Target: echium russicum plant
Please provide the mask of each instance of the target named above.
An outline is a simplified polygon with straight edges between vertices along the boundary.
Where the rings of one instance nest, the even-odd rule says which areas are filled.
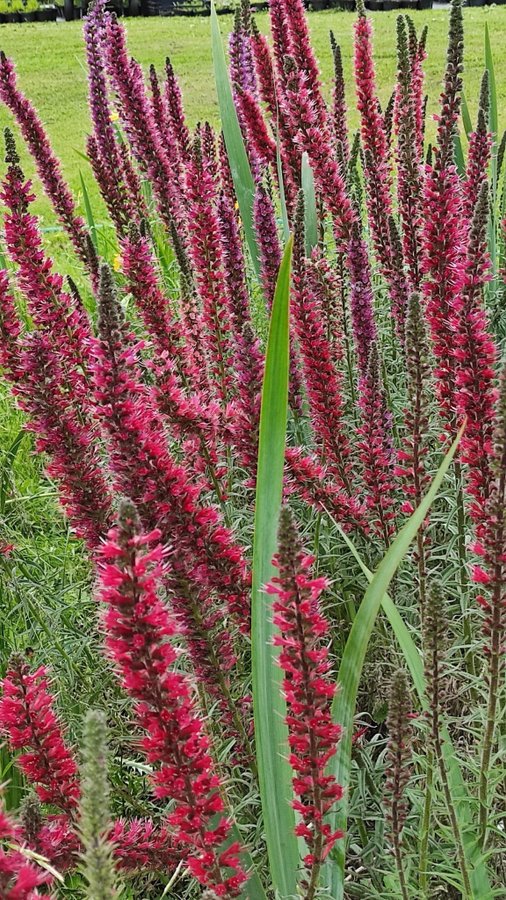
[[[0,52],[0,100],[6,108],[5,163],[1,172],[0,367],[17,411],[4,399],[0,440],[0,565],[3,619],[0,646],[0,899],[21,900],[63,895],[186,900],[322,900],[501,896],[505,882],[501,759],[505,700],[506,550],[506,376],[501,304],[506,292],[506,178],[497,84],[489,45],[475,93],[465,70],[462,0],[453,0],[440,99],[426,98],[427,31],[405,13],[396,18],[396,70],[391,84],[382,83],[373,20],[360,0],[354,23],[332,12],[327,60],[317,60],[303,0],[269,0],[267,18],[240,0],[223,57],[214,9],[212,30],[221,122],[187,108],[177,67],[169,57],[144,69],[131,55],[125,23],[98,0],[83,21],[89,118],[80,185],[94,179],[102,202],[96,209],[91,188],[76,199],[13,62]],[[36,216],[39,182],[52,209],[43,222]],[[36,179],[25,177],[21,141],[33,157]]]

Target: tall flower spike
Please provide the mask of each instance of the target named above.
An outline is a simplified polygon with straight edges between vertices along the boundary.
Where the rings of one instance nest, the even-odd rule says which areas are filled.
[[[372,49],[372,28],[370,18],[366,16],[363,0],[358,0],[358,17],[355,27],[355,76],[358,108],[361,119],[361,134],[364,153],[364,170],[368,215],[376,253],[383,272],[388,275],[391,266],[388,220],[392,210],[391,191],[391,179],[388,160],[388,150],[383,119],[380,111],[376,88],[376,82]]]
[[[455,301],[459,297],[462,282],[464,223],[462,215],[461,185],[454,161],[453,137],[460,111],[463,63],[463,29],[461,0],[452,0],[446,70],[438,122],[437,145],[434,149],[434,162],[426,177],[423,214],[424,218],[423,242],[424,246],[423,270],[426,276],[424,287],[427,314],[436,364],[435,374],[441,414],[445,423],[452,421],[455,384],[454,360],[449,351],[453,340],[450,324],[454,316]]]
[[[490,465],[492,449],[497,392],[495,386],[495,365],[497,357],[497,350],[494,339],[487,326],[487,317],[483,297],[484,284],[490,279],[490,263],[487,246],[487,231],[489,211],[489,187],[485,181],[481,187],[471,225],[462,289],[455,305],[454,333],[456,366],[456,408],[460,418],[467,418],[466,429],[461,442],[461,457],[466,466],[467,490],[472,499],[470,510],[473,520],[479,523],[483,516],[483,508],[489,494],[491,471]]]
[[[182,163],[184,164],[188,161],[190,153],[190,134],[186,122],[180,87],[170,60],[167,56],[165,66],[166,79],[165,84],[165,97],[171,125],[176,141]]]
[[[343,158],[345,166],[349,159],[349,143],[347,123],[347,109],[345,97],[345,86],[342,59],[341,48],[336,42],[333,32],[330,32],[331,48],[333,53],[334,71],[333,104],[332,112],[335,138],[337,143],[341,145]]]
[[[350,472],[350,448],[344,421],[344,406],[342,394],[342,380],[339,372],[334,365],[331,347],[323,328],[322,306],[320,286],[313,266],[307,264],[304,255],[304,223],[305,217],[304,196],[301,191],[296,213],[293,258],[293,309],[295,328],[303,363],[303,369],[315,441],[322,456],[347,492],[351,495]]]
[[[359,449],[363,467],[363,476],[367,491],[366,498],[376,532],[383,538],[384,544],[388,547],[395,528],[395,484],[391,427],[391,416],[387,407],[382,377],[380,359],[375,343],[371,349],[366,376],[362,377],[360,385],[360,406],[362,418],[362,424],[358,431],[360,436]]]
[[[387,780],[385,786],[385,796],[395,860],[401,891],[402,900],[409,900],[402,850],[402,833],[407,813],[407,803],[405,797],[405,791],[410,779],[412,752],[412,728],[409,717],[411,709],[407,678],[404,670],[400,669],[394,674],[390,690],[388,716],[388,742],[386,759],[387,771]]]
[[[173,244],[182,274],[190,271],[186,249],[187,239],[185,216],[177,195],[174,161],[170,159],[160,137],[144,84],[142,68],[135,60],[129,58],[123,28],[115,18],[107,18],[107,68],[118,100],[117,108],[141,171],[148,176],[152,184],[158,210]]]
[[[400,16],[397,20],[397,40],[398,60],[397,81],[395,98],[394,121],[397,138],[396,152],[398,173],[397,184],[397,193],[400,217],[402,226],[402,242],[411,288],[418,291],[421,285],[422,229],[423,218],[422,211],[423,183],[421,157],[418,145],[417,123],[412,81],[413,77],[405,18]]]
[[[82,794],[80,808],[80,833],[84,848],[82,868],[89,894],[95,900],[114,900],[117,896],[112,844],[108,841],[108,833],[110,829],[109,816],[109,785],[107,769],[107,732],[105,716],[100,711],[90,710],[86,717],[83,736],[83,762],[81,768],[81,784]]]
[[[2,808],[1,797],[0,800],[0,895],[3,900],[32,900],[47,895],[44,890],[44,895],[38,891],[39,887],[50,886],[53,882],[53,876],[45,869],[29,861],[24,853],[17,849],[16,844],[19,838],[19,830]],[[4,842],[7,846],[4,850]]]
[[[489,72],[485,70],[482,80],[476,129],[469,138],[469,146],[464,189],[463,215],[471,222],[482,184],[486,181],[492,146],[492,137],[488,126],[490,102],[489,83]]]
[[[488,698],[485,731],[482,747],[479,784],[481,841],[486,838],[490,797],[490,766],[495,739],[500,688],[505,667],[506,641],[506,424],[506,367],[503,363],[500,379],[500,386],[493,443],[492,462],[492,478],[483,521],[477,530],[478,539],[474,548],[481,558],[481,564],[473,569],[473,580],[480,585],[481,594],[477,597],[484,614],[484,632],[487,661]]]
[[[278,552],[274,561],[279,573],[265,589],[273,596],[273,620],[277,630],[273,641],[279,649],[279,664],[284,674],[283,689],[287,703],[287,721],[290,751],[289,761],[293,771],[294,808],[302,820],[296,827],[296,835],[305,839],[309,852],[303,860],[307,870],[305,886],[307,900],[313,900],[317,888],[321,864],[339,838],[343,837],[342,832],[333,832],[325,817],[342,797],[342,789],[333,776],[326,774],[327,762],[335,755],[342,728],[332,723],[331,707],[336,688],[325,642],[328,632],[328,623],[320,611],[319,598],[328,585],[325,578],[312,578],[310,568],[315,558],[305,555],[295,522],[287,508],[281,511],[278,536]]]
[[[84,220],[77,215],[74,201],[62,174],[60,165],[51,147],[50,141],[34,108],[18,87],[13,63],[0,50],[0,99],[9,108],[16,120],[30,152],[35,161],[40,179],[57,215],[82,261],[94,276],[98,273],[98,264],[96,258],[90,255],[87,239],[88,232]]]
[[[408,403],[404,411],[405,432],[402,449],[397,451],[397,464],[394,474],[401,479],[407,498],[400,508],[403,513],[411,515],[420,504],[430,479],[427,469],[427,456],[429,449],[429,425],[430,375],[428,337],[419,294],[413,293],[409,299],[406,327],[406,360]],[[424,613],[426,596],[426,570],[427,538],[425,524],[417,532],[416,562],[418,567],[420,604],[422,617]]]
[[[321,91],[320,76],[317,62],[312,48],[308,25],[303,0],[282,0],[287,25],[290,37],[291,52],[299,69],[305,73],[313,102],[321,118],[326,120],[328,115]]]
[[[84,21],[83,33],[86,50],[89,91],[88,102],[94,130],[88,141],[88,149],[94,171],[112,219],[121,235],[130,221],[135,218],[137,212],[131,202],[130,194],[123,175],[125,160],[122,155],[112,121],[108,96],[107,81],[104,58],[105,54],[104,38],[105,30],[105,4],[99,0],[90,10]]]
[[[79,804],[80,790],[77,774],[78,770],[74,757],[67,745],[53,707],[53,700],[49,692],[49,682],[47,669],[41,665],[34,673],[22,658],[15,656],[11,660],[2,683],[2,696],[0,700],[0,729],[7,737],[11,750],[24,750],[17,759],[17,763],[28,779],[35,787],[38,795],[43,802],[57,807],[71,814]]]
[[[127,330],[109,269],[103,268],[100,304],[100,338],[95,345],[95,395],[98,415],[109,445],[110,465],[118,492],[131,495],[147,529],[160,528],[165,542],[177,548],[171,555],[171,566],[167,573],[167,580],[172,592],[171,603],[184,627],[186,639],[197,675],[222,706],[224,716],[237,718],[237,712],[229,692],[226,674],[236,662],[226,614],[231,613],[243,633],[249,630],[249,575],[242,551],[222,524],[218,509],[202,504],[199,485],[184,466],[176,463],[168,445],[161,419],[148,388],[143,384],[137,360],[138,345],[134,344]],[[217,645],[220,649],[219,660],[216,651]]]
[[[286,107],[300,152],[307,152],[315,175],[315,181],[333,221],[334,233],[338,248],[344,252],[350,276],[351,296],[351,313],[360,371],[365,372],[371,343],[376,337],[370,267],[367,248],[358,222],[357,215],[346,189],[338,162],[332,150],[332,140],[326,122],[320,122],[314,109],[304,75],[297,71],[293,61],[289,58],[284,61],[288,79],[286,90]]]
[[[74,304],[72,296],[63,290],[63,278],[52,271],[52,262],[44,253],[42,239],[36,218],[30,212],[30,204],[35,198],[31,191],[31,182],[25,180],[19,165],[19,160],[13,136],[9,129],[5,129],[5,135],[7,171],[1,186],[0,196],[7,208],[4,218],[5,238],[8,254],[17,267],[17,279],[19,286],[27,301],[28,309],[34,323],[46,336],[57,350],[61,367],[68,379],[68,388],[76,399],[85,406],[89,392],[89,342],[91,335],[90,322],[82,304]]]
[[[187,168],[186,181],[189,219],[192,223],[190,248],[199,292],[202,302],[203,338],[210,362],[214,390],[221,403],[225,404],[233,393],[234,379],[231,365],[232,345],[232,321],[223,266],[223,255],[216,206],[217,199],[214,179],[204,161],[200,139],[196,137],[191,160]]]
[[[161,532],[142,533],[136,508],[126,500],[121,504],[117,527],[111,531],[102,552],[100,599],[105,605],[104,623],[107,648],[117,667],[123,687],[135,701],[135,713],[145,736],[142,745],[148,761],[153,767],[153,783],[157,797],[171,799],[174,805],[167,818],[175,833],[175,840],[186,848],[188,854],[186,862],[191,873],[203,886],[212,888],[222,897],[230,898],[238,896],[246,878],[239,861],[239,845],[224,846],[230,834],[230,822],[223,814],[222,785],[214,771],[205,729],[196,709],[187,677],[175,670],[177,652],[171,641],[177,632],[165,606],[157,596],[157,587],[163,575],[164,550],[158,542]]]

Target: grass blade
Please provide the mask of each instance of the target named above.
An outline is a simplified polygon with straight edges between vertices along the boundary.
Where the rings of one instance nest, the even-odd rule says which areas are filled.
[[[497,140],[498,130],[498,112],[497,93],[494,64],[493,60],[488,23],[485,23],[485,64],[488,71],[489,77],[490,105],[490,129],[494,136],[494,140]]]
[[[223,133],[246,240],[257,276],[260,272],[259,256],[253,221],[254,183],[246,151],[234,102],[223,44],[214,2],[211,0],[211,24],[213,61],[222,128]]]
[[[464,92],[462,92],[462,119],[464,127],[465,132],[468,139],[473,131],[473,127],[468,105]]]
[[[289,223],[286,200],[286,195],[284,183],[279,137],[277,132],[276,139],[276,155],[277,169],[279,188],[281,211],[283,230],[284,231],[285,241],[288,241],[290,236],[290,230]]]
[[[454,145],[454,155],[458,173],[462,178],[465,174],[465,160],[462,145],[460,134],[456,132],[453,137]]]
[[[471,877],[471,882],[475,898],[487,899],[493,897],[484,859],[480,853],[475,828],[471,831],[473,824],[471,801],[449,733],[445,725],[443,732],[443,753],[448,774],[449,783],[454,803],[462,829],[464,847]],[[422,660],[419,652],[411,637],[408,629],[390,596],[385,592],[381,604],[402,652],[422,708],[426,705],[426,688]],[[372,582],[374,575],[364,562],[348,535],[337,525],[339,532],[357,561],[368,581]]]
[[[83,195],[83,200],[87,224],[89,229],[90,237],[96,252],[99,254],[98,236],[93,211],[84,179],[81,170],[79,173],[81,187]]]
[[[426,516],[452,461],[464,430],[463,425],[441,464],[429,490],[420,505],[400,531],[379,566],[365,594],[354,621],[344,650],[337,679],[340,688],[334,701],[332,712],[334,722],[340,723],[343,728],[343,735],[336,755],[331,761],[329,770],[345,790],[345,795],[331,823],[332,830],[339,828],[345,831],[347,822],[347,805],[346,794],[350,781],[353,720],[355,714],[357,694],[368,645],[383,598],[398,567],[408,550]],[[326,879],[333,900],[342,900],[344,893],[345,848],[343,840],[337,846],[326,866]]]
[[[310,165],[308,156],[305,151],[302,157],[301,181],[305,204],[305,240],[306,256],[310,257],[313,248],[317,245],[318,239],[318,221],[316,203],[315,183],[313,171]]]
[[[253,558],[252,611],[252,657],[253,699],[256,751],[267,847],[271,876],[279,897],[283,900],[296,894],[296,872],[299,861],[297,841],[294,834],[295,816],[290,801],[292,795],[291,770],[287,761],[287,731],[284,720],[285,705],[281,690],[281,671],[276,662],[276,651],[272,643],[273,629],[270,599],[261,589],[273,575],[272,558],[277,548],[277,529],[282,496],[288,398],[289,350],[289,304],[292,246],[292,238],[287,245],[280,269],[273,304],[265,367],[261,409]]]

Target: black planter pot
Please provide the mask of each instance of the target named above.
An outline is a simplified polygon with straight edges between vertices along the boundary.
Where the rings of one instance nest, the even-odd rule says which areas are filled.
[[[31,11],[33,12],[26,13],[22,13],[22,21],[25,22],[35,22],[37,19],[37,15],[36,11]]]
[[[425,10],[432,9],[433,5],[433,0],[418,0],[417,5],[417,9],[420,10]]]
[[[8,23],[18,23],[22,21],[21,14],[16,12],[17,13],[11,13],[5,14],[5,22]]]
[[[56,7],[47,6],[39,8],[36,13],[36,21],[43,22],[55,22],[57,18],[58,12]]]
[[[370,11],[383,11],[383,0],[366,0],[365,4],[366,8]]]
[[[467,0],[466,5],[469,7],[483,7],[485,4],[485,0]]]
[[[391,11],[395,9],[398,9],[398,3],[393,0],[384,0],[383,5],[383,11]]]

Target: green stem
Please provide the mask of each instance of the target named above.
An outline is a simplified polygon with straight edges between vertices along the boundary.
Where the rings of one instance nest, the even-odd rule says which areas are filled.
[[[427,768],[425,794],[421,827],[419,868],[419,888],[421,897],[425,900],[429,900],[428,889],[428,853],[429,835],[431,818],[434,766],[434,759],[432,751],[427,754]]]

